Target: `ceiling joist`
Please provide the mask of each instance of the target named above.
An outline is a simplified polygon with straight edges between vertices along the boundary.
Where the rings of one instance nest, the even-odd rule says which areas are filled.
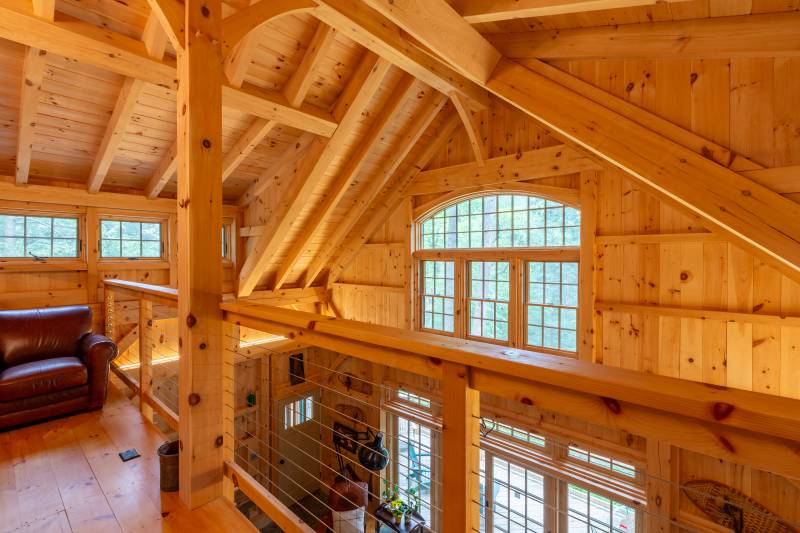
[[[283,87],[283,93],[292,107],[299,107],[304,100],[311,86],[318,71],[319,66],[329,50],[335,37],[336,31],[325,23],[320,23],[297,70],[292,75]]]
[[[795,57],[800,55],[800,13],[778,13],[634,24],[557,30],[491,34],[485,35],[490,42],[508,58],[532,58],[564,60],[621,59],[702,59],[750,57]]]

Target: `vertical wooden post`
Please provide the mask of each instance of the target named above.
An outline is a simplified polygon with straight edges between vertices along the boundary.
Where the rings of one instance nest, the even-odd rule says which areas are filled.
[[[236,359],[235,355],[239,346],[240,326],[225,321],[223,325],[224,340],[223,363],[223,396],[222,400],[223,426],[223,460],[235,463],[235,434],[236,398],[235,365]],[[226,476],[223,480],[223,496],[233,502],[235,488],[231,479]]]
[[[99,221],[96,207],[88,207],[86,215],[86,228],[87,242],[85,243],[87,267],[86,281],[87,297],[87,302],[92,305],[98,301],[98,285],[99,281],[98,272],[99,242]]]
[[[139,374],[140,396],[140,410],[142,414],[148,421],[153,422],[153,409],[145,402],[144,397],[151,392],[152,380],[152,353],[153,303],[145,298],[140,298],[139,303],[139,357],[140,363]]]
[[[178,52],[178,196],[177,230],[178,234],[178,315],[180,338],[179,406],[180,410],[180,497],[188,507],[195,508],[222,495],[222,452],[223,438],[222,393],[223,358],[221,300],[222,278],[221,238],[222,210],[221,74],[222,70],[221,44],[221,0],[186,0],[184,10],[185,19],[184,45]]]
[[[596,280],[594,260],[595,254],[595,242],[597,222],[597,187],[600,172],[595,171],[582,171],[580,177],[580,205],[581,213],[579,283],[578,358],[583,361],[596,362],[595,342],[597,329],[595,326],[596,318],[594,309],[596,296]]]
[[[104,318],[104,324],[105,336],[115,341],[116,341],[115,320],[115,307],[116,301],[114,292],[107,285],[104,289],[104,309],[105,313]]]
[[[478,479],[480,434],[479,430],[480,402],[479,392],[469,386],[469,367],[455,363],[443,362],[442,395],[443,399],[443,448],[445,456],[443,462],[443,485],[445,492],[442,505],[444,533],[460,533],[479,529],[479,510],[476,503],[479,497],[479,483]]]

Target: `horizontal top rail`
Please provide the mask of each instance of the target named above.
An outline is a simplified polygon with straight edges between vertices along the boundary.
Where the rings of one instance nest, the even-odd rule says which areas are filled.
[[[800,400],[717,386],[601,365],[514,348],[385,326],[381,326],[316,314],[268,306],[229,302],[221,305],[227,320],[257,328],[259,321],[265,328],[280,332],[298,340],[304,337],[314,345],[314,337],[327,336],[330,344],[341,346],[341,350],[351,349],[354,356],[383,351],[384,356],[380,363],[435,377],[442,377],[438,367],[442,360],[463,364],[479,372],[501,375],[512,380],[527,380],[600,397],[610,411],[616,414],[622,407],[620,401],[709,422],[800,442]],[[408,360],[393,360],[391,355],[411,355],[426,361],[408,368]]]
[[[177,289],[169,287],[142,283],[132,281],[111,279],[113,280],[104,280],[104,284],[106,288],[110,288],[116,291],[121,291],[134,294],[145,297],[158,303],[162,303],[166,305],[174,306],[177,304],[178,296]]]

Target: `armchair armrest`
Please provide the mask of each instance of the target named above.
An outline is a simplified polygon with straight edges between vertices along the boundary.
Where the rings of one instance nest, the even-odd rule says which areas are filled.
[[[118,347],[112,340],[100,334],[88,333],[82,338],[79,346],[81,359],[87,367],[89,383],[90,408],[101,408],[107,395],[107,388],[109,365],[118,354]]]

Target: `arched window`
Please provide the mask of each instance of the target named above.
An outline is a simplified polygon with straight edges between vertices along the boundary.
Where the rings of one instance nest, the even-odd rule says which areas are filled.
[[[514,346],[574,353],[577,347],[578,269],[580,235],[580,211],[574,207],[552,200],[525,194],[491,193],[460,200],[441,207],[419,220],[416,226],[418,248],[415,253],[418,276],[418,322],[420,329]]]

